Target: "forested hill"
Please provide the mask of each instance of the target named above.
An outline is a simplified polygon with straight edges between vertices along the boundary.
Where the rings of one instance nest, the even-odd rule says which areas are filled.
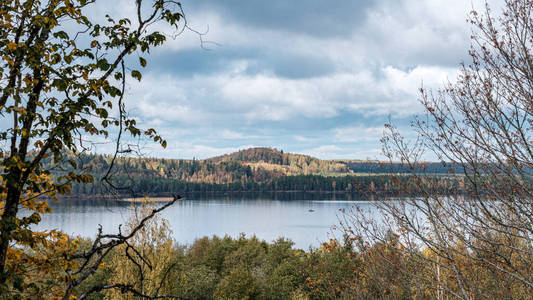
[[[152,178],[156,177],[179,180],[187,182],[198,182],[222,184],[245,181],[262,182],[285,176],[304,175],[338,176],[352,173],[344,163],[327,160],[322,160],[305,155],[285,153],[272,148],[252,148],[229,154],[202,160],[143,158],[120,157],[116,159],[112,173],[119,176],[141,177]],[[95,178],[103,176],[111,164],[113,156],[107,155],[86,154],[73,158],[77,163],[78,168],[87,168]],[[72,171],[69,164],[63,172],[58,166],[56,173]]]
[[[370,174],[407,173],[413,172],[408,164],[392,163],[386,161],[368,160],[322,160],[307,155],[288,153],[271,148],[259,147],[261,148],[251,148],[228,154],[211,158],[206,160],[213,162],[238,162],[258,168],[274,169],[283,171],[285,175],[307,175],[311,174],[326,175],[337,175],[357,173]],[[415,172],[424,172],[430,174],[445,174],[457,168],[448,164],[432,162],[426,162],[415,167]]]
[[[288,189],[325,190],[341,188],[342,182],[346,181],[346,187],[354,187],[354,181],[361,181],[365,177],[373,177],[392,172],[409,173],[409,168],[397,164],[393,165],[375,161],[357,161],[323,160],[305,155],[288,153],[270,148],[250,148],[233,153],[202,160],[194,160],[120,157],[115,162],[111,178],[117,186],[129,186],[138,185],[135,189],[139,191],[148,190],[158,193],[164,193],[179,190],[212,190],[221,191],[228,189],[256,190],[261,189],[290,190]],[[78,168],[82,167],[88,169],[98,182],[108,169],[113,157],[109,155],[82,155],[76,158]],[[97,193],[95,189],[96,185],[80,185],[74,185],[73,192],[85,194]],[[433,173],[445,173],[449,169],[436,163],[429,163],[427,169]],[[56,168],[56,174],[71,171],[70,167],[64,169]]]
[[[321,160],[310,156],[299,154],[285,153],[281,150],[261,147],[262,148],[251,148],[205,160],[210,163],[239,163],[245,166],[250,166],[253,171],[264,170],[272,172],[276,174],[289,175],[308,175],[312,174],[319,175],[330,175],[350,173],[346,164],[329,160]]]

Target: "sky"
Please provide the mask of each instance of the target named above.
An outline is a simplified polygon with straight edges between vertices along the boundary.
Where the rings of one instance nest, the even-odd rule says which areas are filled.
[[[200,32],[205,32],[203,48],[196,33],[187,31],[174,39],[170,37],[164,46],[151,52],[141,83],[129,82],[127,90],[127,106],[131,115],[136,117],[141,127],[155,127],[169,143],[165,150],[152,144],[144,149],[147,156],[174,158],[205,158],[255,146],[273,147],[287,152],[302,153],[325,159],[380,159],[383,126],[390,118],[406,136],[414,136],[409,122],[424,111],[418,101],[418,90],[421,85],[436,89],[456,76],[460,63],[468,60],[471,30],[465,19],[472,7],[481,8],[480,1],[454,0],[384,0],[288,1],[182,0],[182,5],[190,27]],[[123,4],[105,8],[127,12],[130,6]],[[494,1],[494,7],[502,6],[501,1]]]

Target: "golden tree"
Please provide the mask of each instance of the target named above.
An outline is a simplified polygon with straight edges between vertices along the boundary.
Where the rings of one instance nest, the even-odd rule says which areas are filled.
[[[171,284],[168,280],[175,270],[175,242],[171,236],[172,232],[167,221],[159,216],[156,216],[148,221],[142,228],[135,233],[131,239],[116,249],[116,258],[111,261],[111,267],[113,274],[110,281],[110,285],[116,284],[131,287],[131,289],[139,292],[139,294],[157,296],[170,294],[171,288]],[[147,199],[142,202],[142,206],[136,208],[134,214],[126,224],[126,231],[129,233],[137,228],[139,223],[151,213],[155,208],[153,203]],[[134,298],[140,295],[123,293],[120,289],[108,289],[108,295],[113,299],[127,299]]]
[[[142,68],[148,63],[144,57],[154,47],[162,46],[167,37],[153,28],[155,24],[165,24],[177,34],[187,27],[180,3],[171,0],[131,1],[136,13],[129,18],[116,19],[106,15],[106,23],[94,24],[86,14],[87,8],[95,4],[97,0],[2,0],[0,6],[0,110],[5,126],[0,132],[3,147],[0,151],[1,166],[0,181],[0,294],[15,298],[30,294],[45,297],[59,296],[70,297],[76,287],[96,270],[104,257],[111,249],[126,242],[134,235],[105,235],[100,231],[91,249],[82,253],[75,253],[76,245],[60,232],[54,231],[35,232],[29,227],[40,222],[40,215],[50,210],[41,196],[54,198],[59,194],[68,193],[71,182],[90,182],[94,180],[86,170],[76,170],[76,161],[69,155],[83,151],[86,136],[101,136],[107,138],[112,133],[118,134],[115,156],[122,151],[120,144],[121,134],[127,133],[134,137],[146,136],[165,147],[166,143],[153,129],[141,130],[133,119],[125,114],[124,91],[127,78],[141,79],[141,71],[126,67],[126,59],[133,56]],[[72,170],[54,178],[50,169],[51,164],[58,165],[70,163]],[[135,234],[160,208],[147,215],[131,232]],[[30,216],[20,216],[21,207],[31,212]],[[42,279],[38,272],[47,274],[52,281]],[[44,160],[52,161],[44,165]]]

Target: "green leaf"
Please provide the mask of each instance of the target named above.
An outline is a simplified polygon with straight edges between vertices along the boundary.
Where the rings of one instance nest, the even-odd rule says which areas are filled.
[[[139,57],[140,64],[142,67],[146,67],[147,62],[146,61],[143,57]]]
[[[53,36],[57,38],[65,39],[69,39],[69,35],[64,31],[59,31],[53,34]]]
[[[131,72],[131,76],[135,78],[139,81],[141,81],[142,76],[140,72],[136,70],[134,70]]]
[[[68,161],[71,166],[75,169],[77,168],[77,163],[75,161],[71,160]]]
[[[97,61],[97,66],[100,70],[105,71],[106,71],[112,66],[108,63],[107,59],[104,58]]]

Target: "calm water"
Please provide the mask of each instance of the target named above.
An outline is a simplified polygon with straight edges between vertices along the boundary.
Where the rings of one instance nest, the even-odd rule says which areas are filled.
[[[372,206],[369,202],[362,201],[326,200],[249,200],[225,198],[227,199],[195,200],[183,200],[166,209],[161,215],[169,221],[175,240],[181,244],[189,244],[198,238],[212,235],[237,237],[241,233],[245,233],[248,237],[254,235],[263,240],[270,241],[283,237],[292,240],[298,248],[306,249],[310,246],[316,247],[334,235],[340,237],[340,232],[332,230],[332,226],[338,224],[342,208],[347,211],[355,205],[363,208]],[[87,237],[95,237],[97,225],[101,224],[105,232],[117,232],[118,225],[124,223],[130,218],[132,211],[131,204],[116,201],[88,200],[80,201],[64,200],[52,205],[53,212],[44,216],[38,228],[43,229],[57,228],[67,233]]]

